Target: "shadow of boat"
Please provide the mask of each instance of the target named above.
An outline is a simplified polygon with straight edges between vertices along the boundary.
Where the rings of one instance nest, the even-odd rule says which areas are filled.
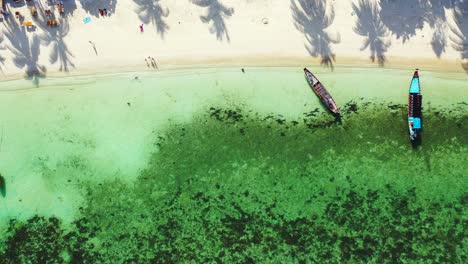
[[[420,134],[419,133],[415,140],[411,140],[411,144],[413,149],[417,149],[419,145],[420,146],[422,143],[422,135]]]
[[[2,197],[5,197],[6,195],[6,182],[3,176],[0,173],[0,192]]]

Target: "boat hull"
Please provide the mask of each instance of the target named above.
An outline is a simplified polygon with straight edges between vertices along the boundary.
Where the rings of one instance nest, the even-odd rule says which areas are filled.
[[[422,128],[422,97],[420,87],[419,74],[417,69],[413,75],[412,81],[411,82],[409,91],[408,112],[408,122],[409,136],[411,141],[415,141],[419,139]]]
[[[339,108],[334,100],[330,94],[325,88],[319,80],[306,68],[304,68],[304,70],[305,76],[308,82],[312,89],[316,94],[319,98],[330,111],[336,115],[340,115],[340,111]]]

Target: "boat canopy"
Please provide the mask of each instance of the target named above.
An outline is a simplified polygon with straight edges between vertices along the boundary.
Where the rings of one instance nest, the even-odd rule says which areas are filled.
[[[413,77],[410,87],[410,91],[408,92],[413,93],[420,93],[420,87],[419,78],[415,77]]]
[[[413,118],[413,127],[416,129],[421,129],[421,119],[419,118]]]

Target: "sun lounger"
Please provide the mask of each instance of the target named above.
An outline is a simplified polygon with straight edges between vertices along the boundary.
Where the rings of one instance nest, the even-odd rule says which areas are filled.
[[[52,26],[57,26],[57,21],[55,20],[48,20],[47,25]]]
[[[34,26],[33,25],[33,23],[29,21],[25,22],[27,21],[23,22],[23,26],[30,27]]]
[[[61,4],[57,4],[57,6],[59,13],[62,13],[60,14],[64,13],[63,4],[59,3]]]

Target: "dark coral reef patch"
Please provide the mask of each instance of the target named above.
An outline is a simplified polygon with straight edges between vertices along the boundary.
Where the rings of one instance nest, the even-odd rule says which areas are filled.
[[[0,249],[0,263],[54,263],[58,262],[81,263],[283,263],[399,263],[414,262],[437,263],[463,263],[467,261],[466,236],[468,195],[463,180],[467,176],[462,165],[467,156],[466,110],[454,108],[450,114],[442,109],[426,109],[424,143],[417,149],[412,149],[407,140],[404,107],[399,105],[367,104],[352,101],[343,108],[343,120],[336,120],[322,110],[312,111],[295,120],[276,115],[265,116],[241,109],[225,109],[213,107],[189,123],[169,124],[164,134],[157,135],[154,153],[136,181],[130,185],[118,180],[108,181],[98,186],[88,183],[86,201],[75,222],[65,224],[53,217],[36,216],[25,222],[12,220]]]

